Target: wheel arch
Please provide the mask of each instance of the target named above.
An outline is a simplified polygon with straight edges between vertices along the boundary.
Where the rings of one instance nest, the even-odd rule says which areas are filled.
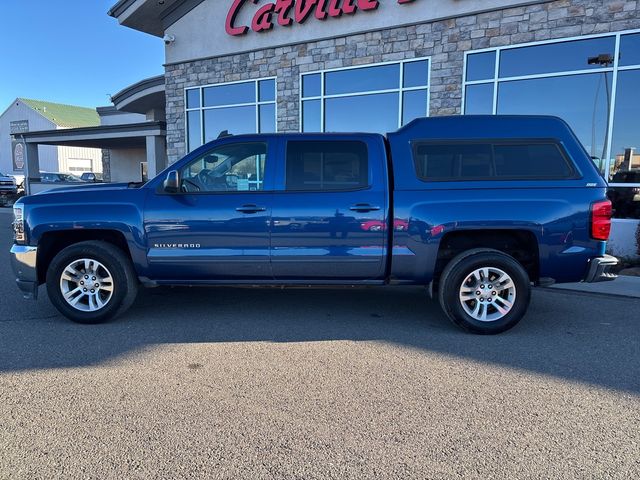
[[[446,233],[440,241],[434,269],[433,282],[436,290],[441,276],[449,262],[459,255],[467,251],[487,249],[501,252],[511,256],[522,265],[532,282],[537,283],[540,277],[540,254],[538,237],[531,231],[524,229],[485,229],[481,230],[470,229],[466,230],[456,230]]]
[[[45,283],[47,271],[51,262],[59,252],[68,247],[75,244],[86,241],[103,241],[112,245],[120,249],[129,259],[133,263],[132,255],[126,238],[124,234],[118,230],[106,229],[79,229],[75,230],[60,230],[47,232],[43,233],[38,242],[37,267],[38,284]]]

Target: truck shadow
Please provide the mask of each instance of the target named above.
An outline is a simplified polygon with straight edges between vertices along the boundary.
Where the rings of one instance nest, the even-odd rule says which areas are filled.
[[[640,390],[640,336],[637,321],[639,301],[536,290],[534,294],[530,312],[516,328],[502,335],[487,337],[466,334],[454,326],[445,318],[436,302],[429,301],[423,289],[399,287],[395,288],[293,290],[226,288],[161,288],[142,291],[134,307],[121,319],[105,325],[84,326],[71,323],[57,314],[41,288],[41,298],[19,319],[0,321],[0,373],[34,369],[69,368],[100,364],[157,345],[183,343],[251,342],[317,342],[341,340],[385,342],[412,349],[468,359],[638,394]]]

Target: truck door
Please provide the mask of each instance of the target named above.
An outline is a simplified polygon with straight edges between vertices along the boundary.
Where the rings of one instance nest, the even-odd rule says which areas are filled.
[[[158,280],[189,281],[228,281],[272,278],[269,257],[269,230],[274,166],[271,159],[275,141],[257,138],[254,140],[242,140],[231,139],[218,144],[180,169],[181,192],[171,194],[160,189],[149,196],[145,208],[145,226],[148,242],[148,263],[151,277]]]
[[[342,282],[352,280],[381,280],[384,276],[387,241],[388,193],[385,151],[382,137],[375,135],[346,135],[324,136],[305,135],[281,137],[272,213],[271,258],[273,274],[276,280],[308,280],[322,282]]]

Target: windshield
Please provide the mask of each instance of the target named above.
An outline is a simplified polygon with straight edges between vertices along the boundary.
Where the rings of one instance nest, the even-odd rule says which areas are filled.
[[[82,179],[74,175],[70,174],[59,174],[59,176],[61,181],[70,182],[82,182]]]

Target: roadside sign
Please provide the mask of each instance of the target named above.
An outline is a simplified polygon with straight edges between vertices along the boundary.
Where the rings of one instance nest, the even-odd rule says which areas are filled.
[[[25,166],[25,151],[23,143],[15,140],[12,141],[13,161],[13,167],[14,171],[23,171]]]
[[[14,121],[10,122],[10,134],[13,135],[17,134],[21,134],[29,132],[29,121],[27,120],[22,120],[18,121]]]

